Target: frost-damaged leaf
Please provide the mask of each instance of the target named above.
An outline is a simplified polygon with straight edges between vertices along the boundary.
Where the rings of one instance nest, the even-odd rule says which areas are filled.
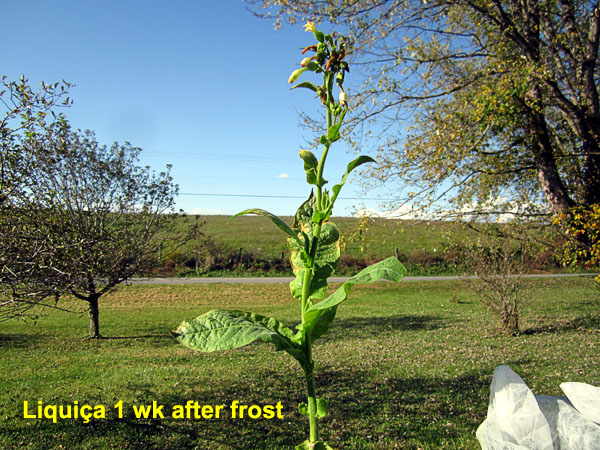
[[[292,227],[298,234],[299,243],[295,240],[288,239],[288,247],[290,251],[290,260],[296,279],[290,283],[291,294],[296,298],[302,298],[303,282],[306,269],[306,243],[312,241],[315,224],[313,220],[315,201],[312,192],[310,198],[303,203],[297,211]],[[313,299],[323,298],[327,293],[327,278],[332,275],[339,263],[340,256],[339,231],[336,225],[331,222],[327,222],[322,225],[317,252],[314,263],[314,275],[311,283],[310,294]]]
[[[236,217],[248,214],[260,215],[268,218],[279,228],[300,244],[301,243],[297,235],[291,227],[285,223],[282,219],[275,215],[265,210],[257,208],[249,209],[240,212],[231,217],[229,221]]]
[[[327,278],[331,276],[337,267],[340,259],[339,231],[334,223],[328,222],[322,225],[320,240],[314,263],[314,272],[310,290],[311,296],[314,299],[324,298],[327,293]],[[288,239],[288,247],[290,250],[290,260],[293,271],[296,277],[290,284],[290,288],[292,295],[296,298],[302,298],[302,289],[306,267],[303,250],[304,246],[297,245],[295,241]],[[302,234],[302,238],[306,243],[306,239],[312,240],[312,226],[306,226],[306,232]]]
[[[286,327],[276,319],[267,317],[252,313],[240,311],[213,310],[191,320],[183,321],[173,334],[182,344],[195,350],[209,352],[232,349],[246,345],[256,340],[273,343],[277,351],[284,350],[302,363],[304,358],[301,346],[292,341],[294,334],[292,330]]]
[[[355,284],[365,284],[372,283],[378,280],[401,281],[406,273],[406,269],[395,257],[391,257],[370,266],[364,269],[352,277],[348,280],[330,296],[321,302],[311,305],[305,313],[303,322],[300,327],[300,331],[307,335],[313,342],[327,332],[330,324],[335,317],[337,306],[347,298],[350,291]]]
[[[301,444],[295,447],[296,450],[333,450],[326,442],[322,441],[317,441],[312,444],[311,444],[308,439]]]

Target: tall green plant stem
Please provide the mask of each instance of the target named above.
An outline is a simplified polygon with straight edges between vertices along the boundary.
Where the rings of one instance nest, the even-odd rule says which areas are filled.
[[[310,359],[309,366],[304,368],[306,382],[308,402],[308,408],[310,428],[310,442],[313,443],[319,440],[319,434],[317,414],[317,399],[316,395],[314,377],[312,357],[311,353],[310,345],[307,345]]]
[[[325,209],[322,203],[322,188],[321,181],[323,178],[323,174],[325,162],[327,157],[330,145],[325,145],[322,155],[317,168],[317,197],[316,201],[317,207],[321,212]]]
[[[318,441],[319,437],[317,413],[317,401],[314,376],[314,363],[312,357],[312,352],[310,336],[305,334],[304,339],[304,352],[307,363],[303,367],[305,375],[307,392],[307,397],[310,431],[310,443]],[[309,259],[311,268],[306,270],[303,281],[302,304],[302,319],[304,322],[304,313],[308,305],[310,297],[310,287],[314,274],[314,263],[318,246],[321,229],[321,224],[317,223],[314,228],[312,242],[311,242]]]

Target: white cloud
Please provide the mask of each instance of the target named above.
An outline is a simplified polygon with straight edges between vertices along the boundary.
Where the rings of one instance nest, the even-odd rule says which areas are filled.
[[[406,204],[397,209],[389,211],[382,211],[372,208],[367,208],[356,210],[353,215],[360,217],[365,215],[369,217],[380,218],[414,220],[455,220],[459,219],[468,221],[475,219],[492,221],[505,223],[513,220],[517,217],[523,215],[525,210],[534,211],[538,213],[547,213],[547,206],[540,204],[536,204],[532,203],[516,205],[510,203],[505,197],[494,202],[482,205],[480,204],[472,204],[464,205],[460,210],[437,209],[427,210],[418,208],[413,205]]]
[[[277,178],[283,179],[287,179],[291,177],[286,173],[279,173],[281,174],[277,175]]]
[[[354,215],[359,217],[364,216],[379,218],[413,220],[417,219],[426,220],[431,220],[434,218],[432,214],[421,210],[416,210],[413,206],[406,204],[397,209],[389,211],[380,211],[373,208],[366,208],[355,211]]]

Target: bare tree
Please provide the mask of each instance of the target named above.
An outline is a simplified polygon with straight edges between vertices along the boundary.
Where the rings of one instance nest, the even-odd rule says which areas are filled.
[[[155,174],[147,167],[140,167],[138,163],[139,148],[133,147],[128,143],[121,145],[116,143],[109,147],[99,144],[91,131],[73,131],[63,119],[58,130],[49,138],[30,142],[38,148],[32,152],[36,168],[27,175],[27,188],[12,196],[11,204],[18,221],[27,225],[12,224],[24,234],[28,230],[36,241],[45,243],[45,260],[35,259],[33,265],[41,274],[53,274],[39,280],[40,284],[55,289],[61,294],[69,294],[88,303],[89,337],[100,338],[99,319],[99,299],[116,286],[134,275],[145,273],[155,265],[162,234],[168,229],[168,225],[176,216],[173,209],[177,188],[169,174],[169,168],[163,173]]]
[[[520,234],[518,226],[514,224],[501,230],[498,225],[485,225],[483,231],[475,241],[455,245],[454,250],[457,261],[463,268],[466,274],[461,278],[478,296],[481,303],[500,317],[501,331],[508,334],[515,335],[519,333],[519,315],[523,300],[523,280],[522,276],[532,265],[533,253],[531,241],[526,234]]]

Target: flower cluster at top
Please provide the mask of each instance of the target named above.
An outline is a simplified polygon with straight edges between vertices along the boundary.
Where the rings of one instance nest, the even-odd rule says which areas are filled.
[[[308,22],[304,25],[305,31],[312,32],[318,43],[305,47],[302,52],[303,55],[309,52],[314,52],[314,55],[304,57],[301,62],[301,68],[294,70],[290,76],[288,82],[293,83],[298,80],[305,71],[310,71],[324,74],[324,85],[317,86],[309,82],[302,82],[292,88],[301,87],[313,90],[321,100],[324,105],[336,116],[339,112],[333,110],[347,107],[348,103],[348,94],[343,90],[344,74],[349,71],[349,65],[344,59],[346,52],[347,40],[344,36],[337,39],[328,34],[325,34],[317,29],[314,22]],[[339,105],[335,105],[335,102],[332,97],[332,90],[334,79],[339,89]]]

